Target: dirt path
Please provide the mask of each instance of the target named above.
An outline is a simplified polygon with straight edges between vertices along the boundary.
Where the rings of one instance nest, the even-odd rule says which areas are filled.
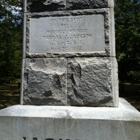
[[[4,84],[6,85],[1,85],[0,88],[0,109],[2,109],[12,105],[19,104],[20,104],[20,93],[18,87],[18,85],[16,84]]]

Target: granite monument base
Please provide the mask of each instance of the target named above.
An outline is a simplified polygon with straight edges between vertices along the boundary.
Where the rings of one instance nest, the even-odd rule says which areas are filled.
[[[49,106],[28,106],[18,105],[7,108],[0,111],[0,140],[140,140],[140,113],[127,102],[123,99],[120,99],[120,104],[118,108],[100,107],[95,108],[91,107],[83,107]]]

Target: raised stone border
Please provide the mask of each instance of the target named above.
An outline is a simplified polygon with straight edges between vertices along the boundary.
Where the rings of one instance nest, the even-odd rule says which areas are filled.
[[[96,8],[94,9],[101,8],[113,8],[114,6],[114,0],[25,0],[24,3],[24,12],[36,12],[41,11],[45,12],[43,11],[59,10],[68,10],[81,9],[85,8],[83,9],[92,9]]]
[[[24,54],[23,53],[23,58],[38,58],[62,57],[82,57],[80,56],[85,57],[98,56],[102,57],[107,56],[105,57],[115,56],[115,42],[114,24],[114,14],[112,9],[91,9],[89,10],[84,10],[62,11],[58,11],[38,13],[29,13],[25,14],[25,19],[24,23],[25,27],[24,28],[24,32],[27,34],[24,34],[24,46],[23,50]],[[54,17],[56,16],[61,17],[66,16],[70,16],[89,15],[99,15],[97,14],[105,16],[104,17],[105,43],[105,51],[101,51],[83,52],[63,52],[65,53],[61,52],[57,53],[58,52],[53,52],[35,53],[31,53],[30,50],[31,45],[30,44],[30,29],[31,31],[30,20],[33,18],[50,17]]]

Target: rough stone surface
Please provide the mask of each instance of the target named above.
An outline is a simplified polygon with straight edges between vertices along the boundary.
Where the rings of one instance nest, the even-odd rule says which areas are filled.
[[[110,58],[101,58],[96,57],[92,58],[74,58],[68,59],[68,104],[72,105],[87,106],[114,106],[113,92],[112,88],[113,86],[111,76],[112,78],[112,72],[110,72],[115,70],[111,68],[113,67],[112,66]]]
[[[0,110],[0,140],[47,140],[47,138],[51,138],[53,140],[57,140],[61,139],[64,140],[68,139],[73,140],[79,139],[80,140],[95,140],[140,140],[140,112],[133,108],[129,103],[122,99],[121,98],[119,108],[111,108],[107,107],[103,108],[99,107],[95,108],[91,107],[62,107],[51,106],[53,107],[45,106],[23,106],[19,105],[10,107],[6,109]]]
[[[100,8],[104,8],[108,7],[108,0],[66,0],[67,5],[67,9],[85,9]]]
[[[51,59],[26,59],[24,63],[24,71],[23,90],[23,99],[22,103],[25,104],[44,105],[66,105],[67,100],[66,91],[66,81],[67,63],[65,59],[53,59],[49,58]]]
[[[27,10],[27,11],[34,12],[42,12],[47,11],[62,10],[66,9],[70,10],[85,9],[104,8],[107,8],[114,7],[114,0],[25,0],[25,6]]]
[[[27,9],[31,12],[36,12],[51,11],[60,9],[64,9],[66,7],[66,3],[65,0],[27,0]]]
[[[24,68],[23,75],[24,79],[22,83],[22,104],[30,105],[60,105],[83,106],[103,106],[118,107],[117,99],[118,101],[118,88],[117,74],[117,65],[113,59],[107,57],[101,58],[103,57],[99,57],[81,58],[76,57],[74,58],[38,58],[26,59],[24,62]]]
[[[21,104],[30,105],[54,105],[87,106],[118,107],[118,91],[117,68],[115,49],[114,19],[114,0],[24,0],[24,23],[23,52],[23,56],[22,85],[21,90],[22,94],[21,99]]]

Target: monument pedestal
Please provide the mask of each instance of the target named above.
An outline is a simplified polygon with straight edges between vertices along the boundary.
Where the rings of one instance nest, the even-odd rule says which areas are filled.
[[[120,104],[118,108],[100,107],[95,108],[93,107],[80,107],[52,106],[26,106],[18,105],[7,108],[0,111],[0,140],[140,140],[140,113],[134,108],[126,101],[124,99],[120,99]]]

